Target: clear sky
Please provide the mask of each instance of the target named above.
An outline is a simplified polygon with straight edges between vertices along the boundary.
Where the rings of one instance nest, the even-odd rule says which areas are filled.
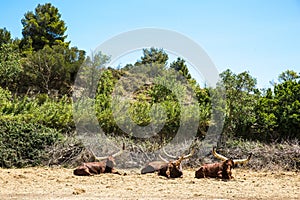
[[[58,8],[68,28],[67,33],[71,45],[83,49],[88,53],[106,40],[118,34],[135,29],[148,27],[174,30],[192,39],[202,47],[210,57],[220,72],[229,68],[235,73],[247,71],[258,80],[258,87],[269,87],[269,81],[276,80],[279,74],[288,69],[300,72],[300,0],[188,0],[184,1],[178,0],[118,0],[105,1],[95,0],[84,1],[74,0],[65,1],[59,0],[46,1],[28,0],[8,0],[0,2],[0,28],[5,28],[11,32],[13,37],[21,38],[22,25],[21,20],[27,11],[33,11],[37,4],[49,2]]]

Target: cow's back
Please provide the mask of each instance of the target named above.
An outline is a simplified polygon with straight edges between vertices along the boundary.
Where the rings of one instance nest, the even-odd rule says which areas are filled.
[[[143,169],[142,167],[141,174],[152,173],[157,171],[159,172],[162,168],[167,167],[167,163],[160,161],[151,161],[153,162],[149,162]]]
[[[214,163],[210,164],[206,164],[200,167],[200,169],[196,171],[195,176],[197,178],[203,178],[207,177],[214,178],[218,177],[220,172],[222,171],[222,163]]]

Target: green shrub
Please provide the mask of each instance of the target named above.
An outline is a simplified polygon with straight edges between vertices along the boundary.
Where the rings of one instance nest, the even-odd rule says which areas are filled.
[[[22,97],[19,97],[11,95],[10,91],[0,88],[0,119],[8,119],[18,121],[24,121],[30,123],[37,124],[41,124],[50,128],[54,128],[64,133],[68,133],[74,130],[75,126],[73,121],[73,117],[71,100],[66,96],[65,96],[58,100],[56,99],[52,99],[45,94],[41,94],[36,96],[30,97],[26,95]]]
[[[19,121],[9,120],[0,119],[0,131],[1,135],[0,140],[0,167],[8,168],[13,167],[18,167],[33,166],[41,164],[43,160],[47,159],[46,157],[45,148],[53,144],[62,138],[62,136],[59,132],[54,129],[49,128],[39,124],[28,123],[23,121]]]

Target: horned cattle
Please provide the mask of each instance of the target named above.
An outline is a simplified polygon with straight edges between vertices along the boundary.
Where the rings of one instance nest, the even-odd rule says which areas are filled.
[[[231,174],[231,169],[233,168],[234,164],[232,159],[228,159],[228,160],[218,163],[206,164],[200,167],[200,169],[196,171],[195,176],[197,178],[208,178],[206,177],[215,178],[229,179],[233,178]]]
[[[96,157],[93,152],[93,154],[98,162],[88,162],[84,163],[76,168],[73,172],[74,175],[81,176],[90,176],[103,173],[107,173],[120,174],[115,168],[115,157],[116,157],[122,154],[124,149],[125,149],[125,145],[123,143],[123,148],[118,152],[110,156],[104,157]]]
[[[151,173],[158,172],[158,175],[167,177],[168,178],[178,178],[182,176],[183,175],[182,170],[182,166],[181,162],[186,159],[190,158],[193,155],[194,151],[193,149],[192,152],[190,154],[181,156],[175,160],[170,160],[170,161],[164,158],[160,155],[159,156],[162,161],[154,161],[147,163],[145,167],[141,169],[141,174]],[[166,155],[168,155],[170,158],[171,156],[164,151]]]
[[[198,178],[204,178],[208,177],[213,178],[232,179],[232,173],[231,171],[234,166],[238,164],[244,164],[248,163],[252,155],[252,153],[249,155],[247,159],[236,159],[228,158],[222,155],[217,153],[214,146],[212,153],[215,157],[221,160],[222,160],[222,162],[209,164],[206,164],[200,167],[195,173],[195,177]]]

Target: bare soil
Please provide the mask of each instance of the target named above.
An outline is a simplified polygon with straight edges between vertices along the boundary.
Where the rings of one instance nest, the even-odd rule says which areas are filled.
[[[0,199],[101,199],[300,199],[300,176],[299,172],[276,171],[262,171],[258,172],[247,169],[233,169],[234,180],[224,181],[217,179],[194,179],[194,170],[184,170],[184,177],[176,179],[168,179],[152,174],[140,175],[138,169],[130,170],[120,170],[128,175],[103,174],[90,177],[85,177],[73,176],[73,169],[57,168],[47,168],[40,167],[36,168],[12,169],[0,169],[0,182],[1,186],[0,195]]]

